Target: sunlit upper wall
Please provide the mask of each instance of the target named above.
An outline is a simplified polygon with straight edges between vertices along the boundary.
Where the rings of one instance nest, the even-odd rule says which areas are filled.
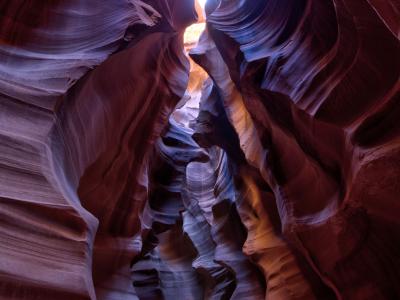
[[[200,6],[204,9],[205,5],[205,4],[207,0],[199,0],[197,1]]]
[[[201,34],[205,28],[205,24],[204,22],[202,23],[196,23],[190,26],[185,30],[184,37],[184,42],[186,47],[194,46],[198,40]]]
[[[198,17],[198,22],[204,22],[205,20],[205,4],[207,0],[196,0],[195,3],[196,13],[197,11]]]
[[[196,7],[196,11],[198,15],[198,23],[193,24],[186,29],[184,36],[184,41],[185,47],[187,50],[191,48],[195,45],[204,29],[205,29],[204,7],[207,0],[196,0],[195,7]]]

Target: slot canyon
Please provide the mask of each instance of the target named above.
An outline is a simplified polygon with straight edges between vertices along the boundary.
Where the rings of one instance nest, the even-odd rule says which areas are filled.
[[[0,300],[198,300],[202,299],[271,300],[400,300],[400,0],[0,0]]]

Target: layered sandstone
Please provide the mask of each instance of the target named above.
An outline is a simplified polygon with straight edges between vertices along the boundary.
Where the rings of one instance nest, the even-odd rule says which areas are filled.
[[[400,169],[400,79],[400,6],[398,1],[308,0],[208,0],[203,15],[198,3],[191,0],[74,0],[70,1],[17,0],[0,3],[0,299],[336,299],[400,299],[400,223],[399,219]],[[186,34],[188,40],[183,41],[185,28],[198,21]],[[201,31],[199,42],[191,35]]]

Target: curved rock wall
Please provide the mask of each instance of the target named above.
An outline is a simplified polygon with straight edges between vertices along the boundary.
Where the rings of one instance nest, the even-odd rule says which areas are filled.
[[[0,3],[2,29],[1,58],[1,157],[2,247],[1,283],[0,294],[3,299],[94,299],[137,298],[130,277],[129,263],[134,255],[140,251],[141,243],[138,235],[141,229],[139,215],[147,199],[148,187],[146,172],[153,144],[163,127],[169,114],[183,95],[187,84],[189,63],[184,54],[182,38],[184,28],[196,19],[194,5],[190,0],[183,6],[175,1],[154,1],[150,3],[136,1],[100,1],[47,2],[39,1]],[[89,72],[96,65],[100,65]]]
[[[317,1],[313,0],[208,0],[205,8],[207,25],[196,47],[190,50],[191,63],[184,52],[183,31],[197,19],[198,4],[192,0],[24,1],[0,1],[0,299],[395,299],[400,298],[400,229],[398,196],[400,192],[400,91],[400,6],[398,1],[350,0]]]
[[[254,123],[241,126],[234,125],[245,151],[260,153],[252,164],[258,169],[274,193],[284,236],[307,260],[326,285],[330,287],[340,299],[393,299],[398,297],[398,233],[398,221],[391,215],[397,199],[399,168],[399,129],[392,116],[398,115],[400,46],[396,26],[389,21],[392,13],[398,14],[398,4],[394,2],[386,3],[394,10],[386,13],[382,6],[365,1],[331,1],[323,3],[316,1],[287,1],[278,3],[274,1],[259,1],[250,5],[248,1],[222,1],[209,10],[208,29],[236,87],[240,92],[244,104],[231,112],[227,110],[233,121],[239,110],[244,119],[249,113]],[[230,85],[215,62],[208,64],[199,59],[225,93]],[[252,147],[246,140],[252,126],[257,130],[259,143],[253,142]],[[195,54],[211,52],[204,47]],[[220,76],[225,80],[218,83]],[[378,129],[382,134],[376,135]]]

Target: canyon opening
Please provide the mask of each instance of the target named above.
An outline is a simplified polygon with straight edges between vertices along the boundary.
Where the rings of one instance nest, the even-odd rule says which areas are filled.
[[[202,299],[335,300],[400,300],[400,2],[396,0],[202,0],[0,0],[0,300],[198,300]]]

